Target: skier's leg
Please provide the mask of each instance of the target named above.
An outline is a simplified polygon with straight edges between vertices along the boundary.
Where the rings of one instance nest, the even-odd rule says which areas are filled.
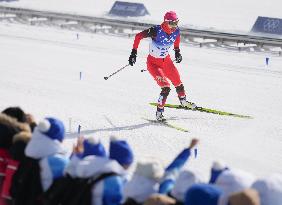
[[[184,90],[184,86],[185,85],[181,84],[175,87],[176,89],[177,95],[178,93],[178,98],[181,99],[186,97],[185,88]]]
[[[165,103],[170,91],[170,87],[163,87],[161,91],[160,95],[158,99],[158,102],[156,114],[156,119],[159,121],[165,120],[164,115],[163,117],[164,107]]]
[[[197,104],[189,102],[186,99],[186,94],[183,83],[181,81],[179,73],[177,69],[173,63],[169,56],[166,59],[166,65],[164,70],[165,74],[168,78],[172,82],[176,89],[176,91],[178,95],[179,100],[182,106],[192,108],[190,109],[195,109]]]
[[[181,84],[180,85],[175,87],[176,89],[176,93],[177,91],[178,97],[180,102],[183,107],[187,107],[191,109],[195,109],[197,107],[195,103],[187,101],[185,91],[184,86],[185,85]]]
[[[149,72],[154,79],[161,88],[164,87],[170,87],[170,84],[166,77],[165,72],[164,74],[163,63],[163,59],[158,59],[153,57],[149,55],[147,59],[147,68]]]
[[[160,87],[161,87],[161,91],[160,95],[158,99],[158,104],[156,114],[156,119],[160,121],[165,120],[163,115],[164,109],[164,105],[169,94],[170,90],[170,84],[167,80],[162,68],[163,64],[163,60],[161,59],[156,59],[152,57],[149,56],[147,60],[147,68],[149,72],[155,80]]]

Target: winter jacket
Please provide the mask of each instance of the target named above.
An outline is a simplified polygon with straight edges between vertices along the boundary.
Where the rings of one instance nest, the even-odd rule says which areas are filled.
[[[22,131],[14,136],[13,139],[13,143],[9,150],[9,158],[6,159],[7,165],[5,171],[5,177],[3,183],[1,194],[1,198],[2,197],[6,199],[11,199],[10,190],[13,177],[18,168],[19,164],[23,161],[24,157],[24,150],[27,144],[31,137],[31,133],[28,131]]]
[[[231,194],[242,191],[245,189],[250,188],[253,183],[255,180],[255,176],[252,174],[242,170],[230,169],[232,170],[227,170],[220,174],[216,181],[214,185],[220,188],[223,192],[219,205],[225,205],[228,203],[228,199]]]
[[[137,34],[136,34],[133,46],[133,49],[137,49],[141,40],[144,38],[146,38],[150,37],[152,40],[149,47],[150,47],[149,51],[150,55],[154,57],[155,58],[164,58],[169,55],[170,48],[174,45],[174,49],[179,49],[180,37],[180,31],[178,27],[176,30],[169,34],[164,30],[166,30],[164,24],[160,25],[157,25],[143,31]]]
[[[34,159],[38,159],[41,172],[40,174],[41,178],[42,187],[45,192],[51,185],[54,180],[63,176],[64,170],[69,161],[68,156],[67,158],[66,152],[63,148],[61,143],[57,140],[53,140],[48,137],[40,132],[35,128],[31,141],[28,144],[25,150],[25,154],[29,157]]]
[[[182,172],[181,170],[179,177],[176,179],[175,184],[171,192],[171,195],[180,202],[184,202],[184,199],[186,191],[194,184],[199,183],[204,183],[204,178],[199,173],[190,171],[188,170],[183,170]]]
[[[109,159],[104,157],[95,156],[91,155],[93,156],[88,156],[80,160],[78,158],[74,158],[75,161],[71,161],[69,165],[66,169],[67,174],[69,174],[73,177],[86,178],[93,177],[97,177],[103,174],[108,173],[116,173],[116,174],[103,179],[95,184],[91,190],[92,194],[92,204],[99,205],[118,205],[122,203],[123,197],[123,187],[126,182],[125,178],[126,172],[117,161]],[[69,170],[69,166],[73,167]]]
[[[139,204],[143,204],[147,198],[153,194],[154,194],[158,193],[159,187],[159,182],[155,179],[144,176],[142,176],[138,174],[134,174],[132,178],[125,186],[124,192],[125,196],[123,197],[127,200],[128,199],[134,200],[134,201]]]
[[[163,178],[161,182],[160,181],[159,193],[164,194],[168,194],[173,188],[175,184],[175,182],[180,173],[181,170],[189,158],[191,153],[189,148],[186,148],[177,156],[169,166],[165,169],[165,173]]]
[[[23,150],[19,147],[16,148],[15,146],[19,141],[23,141],[27,143],[31,136],[31,132],[30,128],[28,124],[19,122],[14,118],[0,112],[0,179],[1,177],[0,184],[0,191],[1,203],[5,204],[3,199],[11,199],[10,192],[9,194],[11,183],[12,178],[17,168],[19,163],[18,158],[14,158],[14,152],[21,153],[23,156]]]
[[[180,172],[190,155],[190,149],[184,149],[172,162],[162,173],[162,176],[158,179],[151,177],[147,174],[143,172],[135,171],[135,172],[131,180],[126,184],[125,189],[125,198],[128,199],[130,198],[135,200],[138,203],[143,203],[150,195],[158,193],[163,194],[167,194],[171,191]]]

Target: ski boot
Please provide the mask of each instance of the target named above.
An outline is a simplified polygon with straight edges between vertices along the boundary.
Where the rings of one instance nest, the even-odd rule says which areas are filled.
[[[156,120],[160,122],[162,122],[166,120],[163,115],[164,109],[165,108],[161,108],[157,107],[156,116]]]
[[[182,107],[184,107],[194,110],[197,108],[196,104],[192,102],[187,101],[186,98],[187,97],[179,97],[179,101],[180,101]]]

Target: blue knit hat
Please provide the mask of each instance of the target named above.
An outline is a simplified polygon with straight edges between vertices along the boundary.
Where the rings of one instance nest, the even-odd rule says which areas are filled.
[[[101,141],[94,139],[96,138],[88,138],[83,141],[83,145],[84,149],[83,156],[84,157],[91,155],[99,156],[103,157],[106,157],[106,152],[104,147],[102,143],[99,142]]]
[[[187,205],[217,205],[221,194],[222,194],[222,191],[220,189],[213,185],[207,184],[195,184],[190,187],[186,193],[185,198],[184,204]]]
[[[57,140],[61,142],[63,141],[65,133],[65,128],[63,122],[58,119],[54,118],[46,118],[38,124],[38,130],[43,134],[47,136],[53,140]]]
[[[129,165],[133,162],[134,156],[133,157],[133,152],[129,145],[126,141],[122,140],[111,140],[110,145],[110,158],[115,160],[119,162],[119,164],[124,165]]]

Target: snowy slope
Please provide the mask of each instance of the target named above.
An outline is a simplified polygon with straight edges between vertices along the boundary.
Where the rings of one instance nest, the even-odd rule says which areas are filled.
[[[76,40],[76,33],[48,28],[43,28],[0,23],[0,71],[1,75],[0,82],[0,110],[13,105],[18,105],[28,112],[34,114],[37,119],[47,116],[55,116],[63,120],[69,132],[64,146],[70,149],[77,136],[76,132],[78,125],[82,125],[82,133],[87,136],[94,135],[100,137],[106,146],[110,135],[114,134],[127,139],[133,147],[138,159],[146,157],[154,157],[159,159],[166,165],[189,143],[191,138],[196,137],[200,139],[199,156],[188,163],[187,168],[196,169],[208,179],[208,171],[213,160],[221,159],[227,162],[231,167],[235,167],[250,171],[259,176],[264,176],[274,172],[282,172],[282,111],[281,107],[282,95],[282,70],[281,65],[282,59],[278,57],[271,57],[269,67],[264,66],[265,56],[247,53],[227,52],[217,50],[193,48],[182,45],[183,62],[178,67],[187,90],[189,99],[200,105],[241,114],[251,115],[255,119],[241,119],[189,111],[172,110],[166,109],[165,114],[171,122],[189,129],[189,133],[180,132],[173,129],[148,123],[141,117],[154,118],[155,109],[147,104],[156,101],[160,90],[147,72],[141,73],[140,70],[146,68],[146,58],[148,46],[148,41],[142,41],[139,48],[137,63],[134,67],[129,67],[106,81],[103,78],[126,64],[132,45],[133,39],[109,36],[80,33],[80,38]],[[173,89],[167,102],[177,103],[176,93]],[[79,72],[82,72],[82,80],[79,80]]]

